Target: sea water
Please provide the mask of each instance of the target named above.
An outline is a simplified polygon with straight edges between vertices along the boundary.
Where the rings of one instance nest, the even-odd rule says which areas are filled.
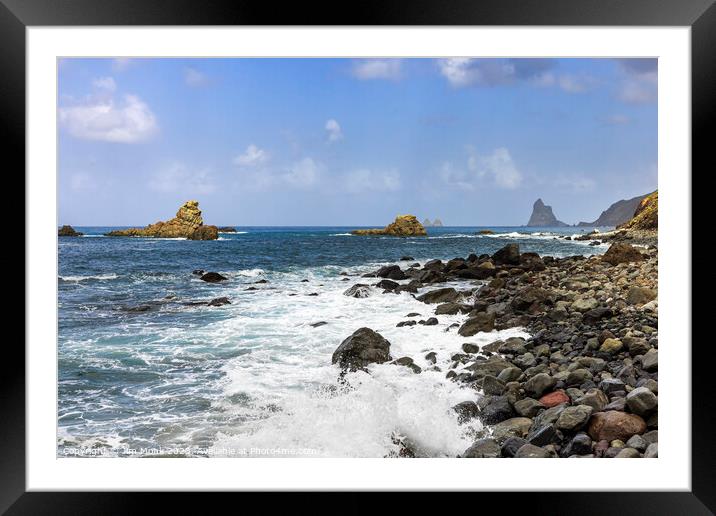
[[[76,227],[85,237],[59,237],[58,324],[58,456],[252,456],[383,457],[398,454],[402,442],[423,457],[455,456],[465,450],[481,430],[479,422],[460,425],[451,407],[460,402],[479,399],[479,391],[445,379],[451,359],[466,341],[482,345],[512,336],[528,336],[521,327],[462,338],[450,325],[464,321],[465,315],[441,315],[436,326],[395,327],[412,311],[427,319],[435,308],[417,301],[410,293],[386,294],[373,287],[371,296],[362,299],[344,296],[343,292],[355,283],[373,284],[377,280],[360,276],[385,264],[400,263],[403,268],[414,262],[493,253],[507,243],[519,243],[521,251],[556,256],[603,254],[607,246],[561,238],[586,231],[582,228],[505,228],[459,227],[428,228],[428,237],[409,238],[352,236],[348,227],[237,227],[237,233],[222,233],[217,241],[102,237],[113,227]],[[390,341],[392,357],[410,356],[424,371],[417,375],[409,368],[389,364],[371,365],[368,372],[352,372],[339,382],[339,368],[330,362],[335,348],[359,327],[370,327]],[[229,281],[210,285],[191,273],[194,269],[221,272]],[[467,281],[426,287],[418,293],[441,287],[474,288],[478,282]],[[196,303],[227,296],[232,304],[216,307]],[[436,351],[438,372],[423,358],[428,351]],[[478,235],[481,229],[493,229],[496,235]],[[398,262],[403,255],[412,257],[411,262]]]

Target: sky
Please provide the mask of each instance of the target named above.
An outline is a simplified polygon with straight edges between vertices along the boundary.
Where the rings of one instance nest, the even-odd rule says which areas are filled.
[[[415,214],[420,220],[440,218],[446,226],[511,226],[527,224],[534,201],[540,197],[564,223],[595,220],[612,202],[651,192],[657,188],[657,59],[309,59],[245,58],[241,59],[69,58],[58,62],[58,168],[59,223],[81,226],[139,226],[171,218],[185,200],[199,200],[205,224],[248,226],[294,225],[383,226],[400,214]]]

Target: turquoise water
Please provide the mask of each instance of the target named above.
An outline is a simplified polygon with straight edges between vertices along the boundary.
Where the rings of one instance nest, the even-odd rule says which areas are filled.
[[[390,339],[394,356],[412,356],[420,366],[425,349],[438,349],[439,360],[447,361],[465,340],[445,328],[465,316],[441,316],[437,327],[394,328],[411,310],[429,315],[429,308],[408,295],[376,294],[361,300],[341,295],[353,283],[372,283],[359,275],[409,255],[415,262],[493,252],[509,242],[519,242],[521,250],[556,256],[603,253],[607,246],[565,240],[559,237],[584,232],[584,228],[507,228],[457,227],[429,228],[427,238],[351,237],[349,228],[240,228],[216,241],[199,241],[102,237],[111,228],[76,227],[85,237],[59,239],[58,456],[75,455],[78,448],[113,455],[254,455],[278,448],[299,455],[338,456],[385,456],[396,449],[391,434],[405,435],[420,443],[427,456],[451,455],[470,439],[456,423],[449,406],[476,396],[429,370],[418,375],[394,366],[376,366],[371,375],[356,373],[353,390],[343,391],[336,386],[337,370],[329,363],[333,350],[358,327],[369,326]],[[220,284],[206,284],[191,273],[195,269],[220,272],[230,279]],[[232,304],[215,308],[196,304],[225,295]],[[489,342],[497,337],[493,333],[468,340]],[[476,235],[480,229],[493,229],[498,235]]]

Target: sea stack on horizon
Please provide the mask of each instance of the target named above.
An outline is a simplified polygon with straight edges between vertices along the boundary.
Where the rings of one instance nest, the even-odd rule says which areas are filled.
[[[569,225],[558,220],[554,214],[553,215],[552,207],[544,204],[541,198],[534,202],[532,214],[527,224],[528,227],[565,227]]]
[[[382,229],[367,229],[355,230],[350,233],[357,235],[376,235],[399,236],[424,236],[428,234],[423,226],[414,215],[398,215],[394,222]]]
[[[124,230],[118,230],[107,233],[106,236],[127,236],[142,237],[165,238],[186,238],[192,240],[214,240],[218,238],[218,227],[211,225],[204,225],[201,212],[198,201],[190,200],[183,204],[177,212],[175,217],[167,221],[160,221],[149,225],[144,228],[132,228]]]

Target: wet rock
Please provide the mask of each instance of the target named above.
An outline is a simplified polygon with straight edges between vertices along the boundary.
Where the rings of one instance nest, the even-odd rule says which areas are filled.
[[[486,424],[493,425],[514,417],[514,412],[506,396],[494,396],[482,410],[480,414],[481,421]]]
[[[371,290],[369,286],[365,284],[359,284],[354,284],[354,285],[345,291],[344,290],[343,295],[350,297],[359,298],[368,298],[371,294]]]
[[[412,320],[407,320],[409,321],[402,321],[396,324],[396,327],[415,326],[417,324],[416,321]]]
[[[494,329],[495,319],[495,314],[489,314],[482,312],[471,317],[459,328],[458,333],[460,335],[466,337],[472,336],[480,332],[489,332]]]
[[[221,306],[229,304],[231,304],[230,300],[226,297],[217,297],[219,298],[215,298],[208,302],[208,306]]]
[[[393,280],[402,280],[408,278],[398,265],[391,265],[389,266],[384,266],[378,269],[375,274],[377,277],[390,279]]]
[[[472,306],[467,304],[457,303],[444,303],[437,306],[435,310],[435,315],[454,315],[460,313],[468,313],[472,310]]]
[[[437,356],[435,352],[430,352],[425,355],[425,359],[429,362],[433,364],[437,363],[436,362]]]
[[[421,373],[422,369],[414,363],[413,359],[409,357],[401,357],[392,362],[392,364],[399,365],[407,367],[417,374]]]
[[[487,438],[485,439],[481,439],[477,441],[464,452],[461,456],[463,458],[497,458],[501,456],[501,451],[500,447],[495,440]]]
[[[462,345],[462,349],[465,353],[472,354],[477,354],[479,351],[479,346],[475,344],[471,343],[465,343]]]
[[[126,308],[125,311],[130,312],[145,312],[150,311],[152,307],[149,305],[137,305],[139,306],[134,306]]]
[[[328,323],[324,321],[318,321],[320,322],[311,323],[310,326],[316,328],[325,325],[329,324]]]
[[[371,329],[363,327],[357,330],[350,336],[344,340],[334,352],[332,358],[332,363],[338,363],[341,368],[353,371],[364,368],[371,363],[384,363],[391,360],[390,352],[390,342],[376,332]]]
[[[199,278],[203,281],[211,283],[215,283],[227,280],[228,278],[216,272],[206,272]]]
[[[528,442],[537,446],[544,446],[550,444],[556,444],[560,442],[563,437],[553,424],[548,424],[528,433],[526,438]]]
[[[453,288],[449,287],[433,290],[425,293],[417,297],[416,299],[424,303],[430,304],[441,303],[456,303],[462,296]]]
[[[483,392],[488,395],[492,395],[497,396],[502,395],[505,391],[506,386],[504,382],[493,376],[488,375],[483,378],[481,385]]]
[[[458,414],[458,422],[463,423],[478,416],[479,410],[475,402],[471,401],[465,401],[453,406],[453,410]]]
[[[428,326],[437,325],[439,321],[438,320],[438,319],[434,317],[431,317],[426,320],[421,320],[420,319],[419,324]]]
[[[380,281],[374,286],[385,290],[392,291],[400,285],[396,282],[391,280],[385,279]]]
[[[519,449],[529,443],[525,438],[512,436],[504,440],[501,447],[501,452],[503,457],[511,458],[515,457]]]

